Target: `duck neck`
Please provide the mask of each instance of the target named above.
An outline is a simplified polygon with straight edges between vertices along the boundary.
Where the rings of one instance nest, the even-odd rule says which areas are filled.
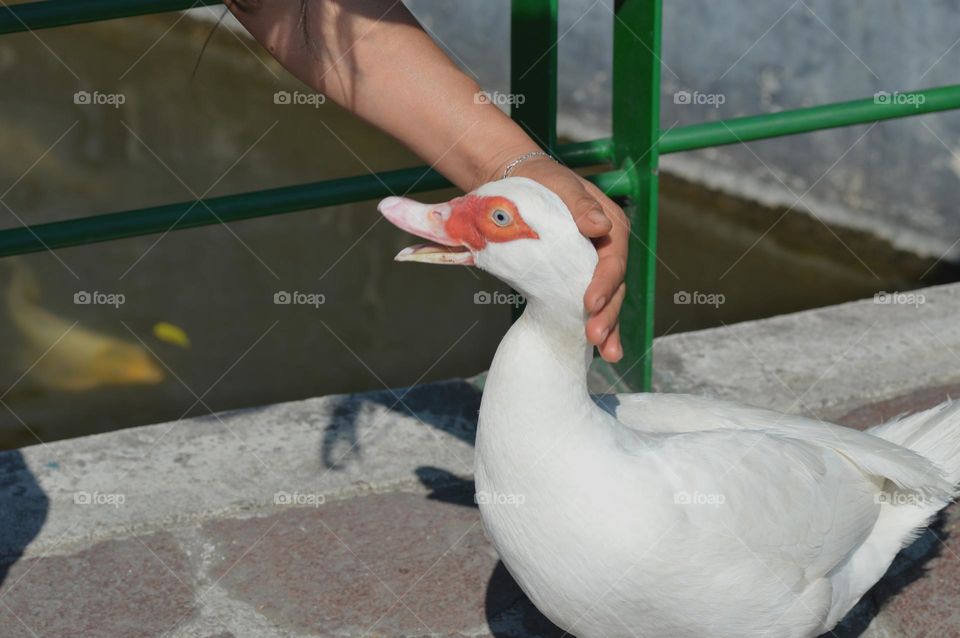
[[[576,303],[569,308],[554,302],[548,303],[535,298],[529,300],[523,314],[507,333],[497,351],[488,377],[486,394],[492,391],[515,405],[523,405],[542,414],[550,414],[592,404],[587,387],[587,376],[593,350],[586,340],[584,329],[586,316]]]
[[[503,481],[517,473],[523,475],[543,462],[544,453],[561,440],[580,449],[585,449],[597,440],[595,412],[599,410],[591,399],[587,387],[587,372],[592,350],[584,337],[584,318],[558,312],[556,308],[531,299],[522,315],[509,330],[498,348],[485,383],[480,409],[476,446],[477,454],[476,477],[480,489],[511,489]]]

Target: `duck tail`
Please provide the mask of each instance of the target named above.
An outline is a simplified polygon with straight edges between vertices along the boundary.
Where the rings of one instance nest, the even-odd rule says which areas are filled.
[[[944,478],[954,487],[954,498],[957,494],[956,488],[960,480],[960,401],[949,400],[930,409],[907,416],[898,418],[870,429],[869,433],[911,450],[925,457],[934,463],[943,473]]]

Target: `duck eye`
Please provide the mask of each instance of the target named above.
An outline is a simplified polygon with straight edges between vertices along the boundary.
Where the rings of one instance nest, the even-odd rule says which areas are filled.
[[[491,218],[495,224],[501,227],[505,227],[512,223],[513,220],[511,215],[507,211],[498,208],[493,211],[491,215]]]

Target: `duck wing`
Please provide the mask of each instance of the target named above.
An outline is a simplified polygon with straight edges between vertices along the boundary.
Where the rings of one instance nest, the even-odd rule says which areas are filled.
[[[674,504],[666,511],[655,505],[639,509],[657,520],[669,521],[669,555],[684,557],[653,574],[663,582],[684,583],[677,591],[658,590],[667,609],[695,607],[693,614],[727,629],[712,635],[742,635],[814,636],[829,628],[825,624],[864,593],[848,589],[846,576],[836,577],[871,542],[883,505],[875,496],[882,492],[883,480],[866,474],[840,454],[819,444],[783,436],[769,431],[718,429],[660,436],[660,444],[635,451],[639,461],[648,454],[650,473],[637,478],[645,484],[643,502]],[[751,593],[742,597],[735,591]],[[736,627],[750,630],[733,632]]]
[[[725,431],[752,431],[789,440],[804,442],[839,454],[854,464],[867,475],[892,481],[899,488],[916,492],[932,499],[950,501],[954,487],[946,478],[942,470],[924,456],[874,435],[819,420],[731,402],[686,394],[643,393],[599,396],[595,398],[596,403],[628,428],[639,432],[675,435],[718,430]]]
[[[680,579],[696,579],[696,570],[712,569],[716,576],[760,592],[755,610],[749,602],[739,608],[749,613],[730,612],[726,622],[732,627],[749,621],[748,614],[783,613],[783,619],[762,630],[770,635],[813,636],[829,630],[884,573],[900,548],[911,540],[934,512],[952,498],[953,486],[939,467],[925,456],[875,435],[808,418],[691,395],[639,394],[597,398],[597,403],[624,426],[618,432],[619,445],[638,458],[647,473],[636,478],[644,485],[656,485],[662,502],[674,498],[676,506],[670,513],[682,528],[688,528],[689,543],[672,550],[694,569]],[[722,614],[721,609],[701,611]]]

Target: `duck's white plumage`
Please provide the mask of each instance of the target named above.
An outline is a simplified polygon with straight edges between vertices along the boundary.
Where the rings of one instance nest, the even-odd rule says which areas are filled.
[[[591,352],[584,337],[582,297],[597,258],[591,246],[578,232],[560,198],[532,181],[512,178],[481,187],[468,207],[453,202],[441,211],[391,197],[380,208],[395,223],[441,243],[468,245],[472,261],[525,293],[529,306],[502,341],[490,369],[481,404],[476,453],[476,483],[484,527],[508,569],[539,609],[560,627],[577,636],[761,637],[798,638],[817,636],[833,628],[886,570],[896,554],[953,497],[960,478],[960,404],[950,403],[863,432],[787,414],[689,395],[641,394],[591,398],[585,378]],[[504,198],[515,204],[515,214],[536,233],[513,240],[492,233],[487,241],[460,238],[465,220],[449,221],[461,213],[483,234],[484,201],[500,207]],[[406,251],[403,258],[448,263],[431,248],[422,259]],[[431,232],[405,218],[410,215],[428,219]]]

